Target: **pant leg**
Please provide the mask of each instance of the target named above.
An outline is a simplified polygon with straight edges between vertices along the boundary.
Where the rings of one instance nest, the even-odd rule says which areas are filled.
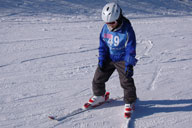
[[[106,66],[105,71],[101,71],[99,67],[96,68],[98,69],[96,69],[94,77],[92,82],[92,86],[93,94],[97,96],[99,96],[104,95],[106,91],[105,88],[105,81],[106,83],[114,71],[115,69],[115,68],[112,62],[110,62],[105,66],[105,68]]]
[[[121,62],[117,62],[116,61],[115,66],[119,75],[120,82],[122,89],[123,87],[124,93],[124,102],[126,103],[130,103],[134,102],[137,98],[136,92],[136,88],[134,83],[134,79],[132,78],[127,78],[125,75],[125,62],[123,61],[119,61]]]

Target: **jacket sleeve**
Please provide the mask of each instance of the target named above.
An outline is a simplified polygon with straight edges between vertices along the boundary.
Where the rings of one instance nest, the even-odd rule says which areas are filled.
[[[126,49],[125,62],[125,66],[130,66],[128,65],[135,66],[137,62],[137,61],[136,57],[135,59],[136,53],[136,40],[135,33],[132,27],[133,26],[129,26],[129,30],[127,32],[127,38]]]
[[[100,34],[100,38],[99,41],[100,39],[99,50],[99,58],[98,56],[99,61],[103,63],[106,59],[109,53],[108,51],[108,47],[104,40],[103,39],[103,28]]]

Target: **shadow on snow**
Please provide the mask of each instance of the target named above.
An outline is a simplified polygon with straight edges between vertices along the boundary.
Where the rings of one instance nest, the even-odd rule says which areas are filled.
[[[136,110],[135,110],[129,123],[129,128],[134,128],[135,126],[135,120],[141,118],[153,115],[154,114],[161,113],[170,114],[168,113],[179,112],[191,112],[192,110],[192,99],[188,99],[174,100],[154,100],[142,101],[138,99],[136,103]],[[102,108],[104,107],[105,108],[121,106],[125,105],[124,104],[124,102],[119,100],[117,101],[113,101],[112,103],[104,105]]]

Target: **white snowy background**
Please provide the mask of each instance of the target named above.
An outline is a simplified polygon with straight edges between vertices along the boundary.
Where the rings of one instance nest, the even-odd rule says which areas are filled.
[[[103,25],[100,14],[103,7],[109,0],[0,0],[0,128],[121,128],[125,121],[123,116],[124,106],[122,99],[106,104],[94,110],[82,113],[67,119],[60,123],[48,119],[48,115],[55,115],[62,116],[80,107],[92,96],[91,83],[98,61],[99,34]],[[119,4],[122,8],[125,16],[129,18],[135,31],[137,39],[137,53],[138,63],[135,67],[135,72],[134,77],[139,100],[136,105],[136,109],[130,123],[131,128],[192,128],[192,16],[192,0],[118,0]],[[116,71],[107,83],[107,90],[111,93],[110,98],[120,97],[124,94],[119,82],[119,78]]]

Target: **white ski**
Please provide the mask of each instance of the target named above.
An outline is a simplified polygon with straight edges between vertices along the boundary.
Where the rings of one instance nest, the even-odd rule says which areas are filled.
[[[91,107],[90,105],[90,107],[86,109],[82,108],[78,108],[67,114],[63,116],[48,116],[49,119],[58,121],[62,121],[68,118],[82,113],[90,110],[95,108],[97,107]],[[122,97],[115,97],[117,98],[113,98],[109,99],[103,103],[110,103],[110,102],[118,100],[124,98]]]
[[[130,125],[131,117],[127,119],[126,119],[124,123],[121,128],[130,128]]]

